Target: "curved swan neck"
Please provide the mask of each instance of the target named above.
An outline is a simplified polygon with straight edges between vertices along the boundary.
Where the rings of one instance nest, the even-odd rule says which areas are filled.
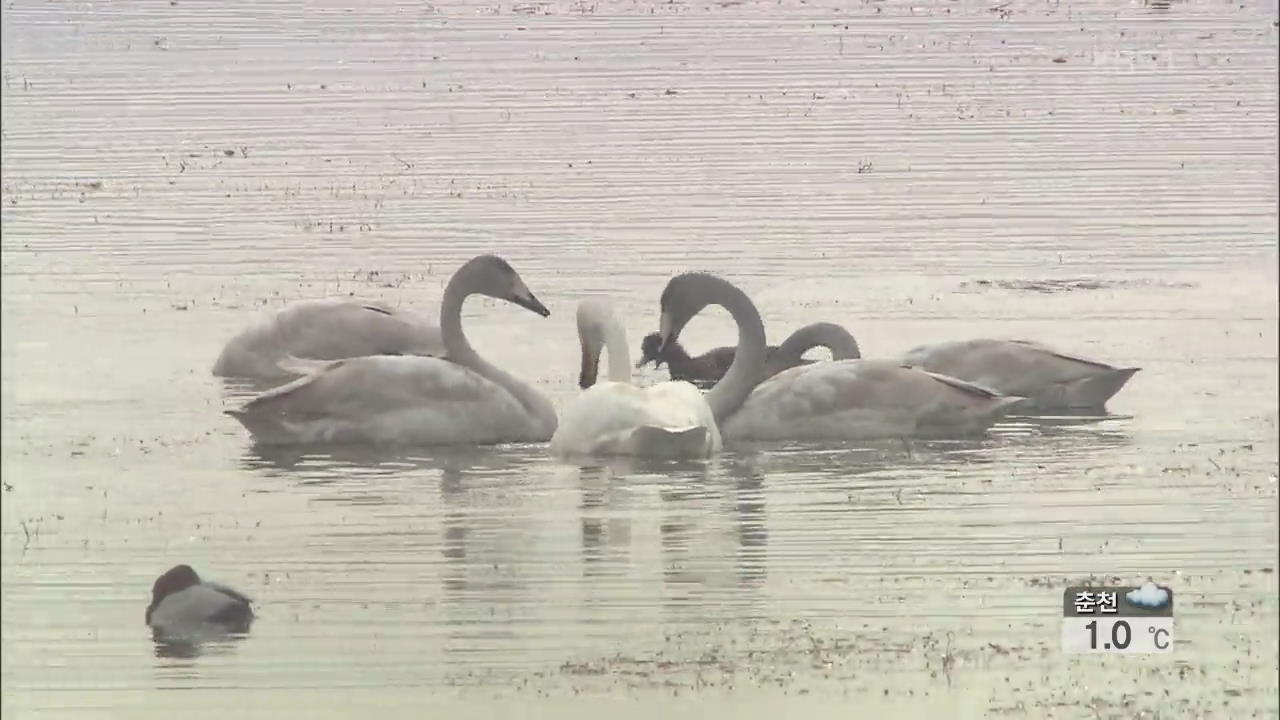
[[[779,347],[776,353],[787,358],[798,360],[809,350],[819,346],[827,348],[832,354],[833,360],[854,359],[860,358],[860,349],[854,337],[839,324],[825,322],[816,322],[795,330]]]
[[[731,283],[713,276],[707,276],[710,303],[719,304],[729,312],[738,326],[738,342],[733,361],[722,379],[707,393],[706,398],[717,422],[723,422],[741,407],[761,377],[765,366],[767,351],[765,331],[759,313],[747,295]]]
[[[472,361],[480,359],[463,332],[461,321],[461,313],[464,302],[472,294],[476,292],[468,274],[464,271],[455,274],[446,287],[442,299],[440,313],[440,323],[442,340],[448,358],[457,363],[470,366]]]
[[[461,312],[464,301],[471,295],[480,292],[477,284],[465,267],[454,275],[446,287],[441,302],[440,318],[441,336],[448,360],[466,367],[507,390],[533,416],[544,422],[555,422],[555,411],[549,400],[532,387],[484,360],[471,346],[462,329]]]
[[[610,318],[604,329],[604,348],[607,355],[609,368],[608,379],[614,382],[631,383],[631,368],[625,330],[616,318]]]

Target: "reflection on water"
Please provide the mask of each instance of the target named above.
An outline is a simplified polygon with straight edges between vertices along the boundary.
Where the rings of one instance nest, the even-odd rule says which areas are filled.
[[[491,473],[514,468],[544,454],[541,447],[511,446],[507,447],[449,446],[422,448],[407,448],[354,445],[261,445],[248,443],[240,464],[246,469],[266,471],[279,476],[291,475],[313,481],[349,476],[353,473],[364,475],[388,475],[449,470]]]
[[[247,632],[231,633],[221,633],[209,632],[198,635],[169,636],[157,631],[153,633],[154,650],[156,658],[173,659],[193,659],[208,655],[226,655],[231,653],[249,636]],[[190,668],[192,678],[199,676],[194,665],[180,666]],[[168,668],[181,667],[167,662],[164,667]]]
[[[631,521],[625,514],[627,510],[625,486],[618,486],[618,480],[610,470],[604,466],[584,467],[579,470],[582,558],[584,577],[599,577],[621,572],[628,562],[627,550],[631,543]]]

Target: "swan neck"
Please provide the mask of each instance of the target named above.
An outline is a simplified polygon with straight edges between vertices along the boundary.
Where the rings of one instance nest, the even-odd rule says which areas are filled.
[[[723,422],[740,408],[763,375],[767,352],[766,337],[761,318],[755,306],[744,292],[726,281],[716,278],[711,303],[720,305],[730,313],[738,327],[738,342],[733,361],[724,376],[707,394],[706,399],[718,424]]]
[[[478,291],[464,272],[454,276],[446,287],[442,300],[440,322],[442,339],[448,360],[465,367],[500,386],[510,393],[532,417],[553,427],[556,419],[554,408],[548,399],[532,387],[481,358],[470,344],[462,329],[461,312],[465,299]]]
[[[832,360],[856,359],[860,358],[860,349],[854,337],[840,325],[824,322],[819,322],[807,325],[793,332],[778,349],[778,354],[792,360],[799,360],[808,350],[819,346],[827,348],[832,354]]]
[[[614,382],[629,383],[631,379],[631,368],[625,330],[616,319],[612,319],[605,328],[604,339],[604,347],[608,360],[608,379]]]
[[[446,287],[441,304],[440,324],[442,340],[448,358],[457,363],[470,366],[472,362],[479,359],[477,354],[468,341],[462,328],[461,313],[465,299],[475,292],[465,274],[459,273],[452,278]]]

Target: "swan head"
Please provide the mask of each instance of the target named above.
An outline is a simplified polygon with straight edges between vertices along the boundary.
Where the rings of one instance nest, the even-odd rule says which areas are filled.
[[[464,279],[477,293],[510,302],[547,318],[551,313],[532,293],[521,278],[507,261],[495,255],[482,255],[469,260],[455,275],[455,279]]]
[[[701,272],[688,272],[673,277],[668,283],[662,294],[660,302],[661,312],[657,353],[659,357],[664,356],[675,345],[680,333],[690,320],[715,300],[715,288],[724,282],[710,274]]]
[[[579,304],[577,312],[577,325],[582,354],[579,381],[580,388],[585,389],[592,387],[597,381],[600,357],[602,351],[606,343],[606,336],[610,325],[616,323],[611,304],[603,299],[592,298],[584,300]]]

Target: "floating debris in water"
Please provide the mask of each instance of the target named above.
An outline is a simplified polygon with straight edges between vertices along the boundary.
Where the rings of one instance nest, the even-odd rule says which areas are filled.
[[[1173,288],[1189,288],[1196,287],[1195,283],[1135,280],[1114,280],[1087,278],[1069,278],[1065,279],[1031,280],[985,280],[962,281],[959,287],[982,289],[994,288],[1007,290],[1052,293],[1108,289],[1137,286],[1155,286]]]

